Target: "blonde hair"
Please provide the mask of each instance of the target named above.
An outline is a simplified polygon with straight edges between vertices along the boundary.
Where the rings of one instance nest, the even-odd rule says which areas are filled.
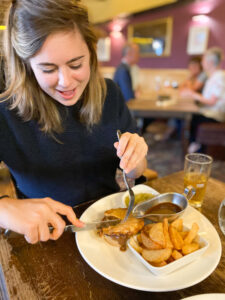
[[[205,55],[205,57],[209,60],[213,62],[214,66],[216,66],[216,67],[220,65],[220,64],[223,59],[223,50],[221,48],[217,47],[212,47],[208,49],[207,49],[204,55]]]
[[[79,30],[90,52],[90,79],[82,95],[82,104],[80,112],[80,121],[87,125],[88,128],[99,122],[106,93],[106,86],[104,80],[99,73],[96,49],[97,40],[92,27],[88,19],[88,14],[86,8],[81,5],[79,0],[13,0],[7,14],[6,21],[7,29],[3,38],[6,82],[6,89],[0,96],[5,102],[5,99],[10,101],[10,109],[17,109],[18,115],[25,121],[36,120],[43,132],[51,134],[63,132],[61,117],[57,107],[57,102],[49,96],[42,90],[37,82],[29,63],[29,59],[37,53],[41,48],[46,39],[50,34],[63,31]]]

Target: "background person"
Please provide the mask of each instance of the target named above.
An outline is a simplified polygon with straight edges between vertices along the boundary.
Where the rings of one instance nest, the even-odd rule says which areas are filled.
[[[140,51],[138,45],[133,43],[128,43],[123,47],[122,52],[122,59],[120,64],[116,69],[114,76],[114,80],[120,88],[124,98],[127,101],[135,98],[135,92],[133,88],[132,78],[131,73],[131,67],[132,65],[136,65],[139,60],[139,53]]]
[[[223,58],[223,50],[217,47],[212,47],[206,51],[203,57],[202,63],[204,71],[208,74],[208,78],[203,89],[202,93],[198,93],[191,90],[192,89],[187,89],[183,91],[183,96],[191,97],[197,101],[201,105],[199,109],[199,114],[193,116],[191,128],[191,143],[188,150],[190,152],[194,152],[198,151],[202,147],[195,140],[198,126],[202,123],[211,122],[225,122],[225,76],[224,71],[221,70],[221,62]]]
[[[147,146],[143,138],[134,133],[136,128],[119,90],[111,80],[104,80],[99,74],[96,50],[96,37],[88,20],[87,10],[77,1],[65,0],[42,0],[40,5],[40,0],[14,0],[9,11],[4,46],[6,85],[5,93],[1,94],[0,113],[0,159],[6,163],[15,181],[18,193],[23,200],[13,199],[2,195],[0,202],[0,226],[24,234],[26,239],[31,243],[57,238],[62,234],[65,224],[60,214],[65,215],[76,227],[83,224],[77,220],[71,206],[90,200],[96,199],[120,190],[114,178],[118,165],[132,178],[140,177],[146,167]],[[121,130],[123,134],[118,144],[116,133],[117,128]],[[52,234],[48,228],[50,223],[55,228]]]
[[[187,88],[189,91],[189,89],[196,92],[201,92],[207,79],[207,73],[203,71],[202,64],[202,57],[200,56],[194,56],[190,58],[188,65],[189,74],[188,78],[181,83],[179,87],[179,93],[182,98],[183,92],[185,95]],[[165,140],[169,138],[176,132],[178,133],[178,136],[181,136],[182,130],[183,125],[181,120],[176,119],[172,118],[173,119],[169,119],[167,128],[161,140]]]
[[[187,89],[187,88],[197,92],[201,92],[206,81],[207,77],[207,76],[206,72],[203,71],[202,62],[202,57],[200,56],[193,56],[195,57],[191,57],[188,64],[189,75],[187,79],[179,86],[179,90],[181,94],[183,89],[184,90]]]

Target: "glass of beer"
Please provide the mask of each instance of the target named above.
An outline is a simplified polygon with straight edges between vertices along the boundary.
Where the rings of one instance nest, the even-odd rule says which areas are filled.
[[[210,175],[211,168],[213,159],[208,155],[203,154],[199,153],[191,153],[193,154],[188,154],[185,156],[184,173],[184,188],[185,188],[190,185],[195,188],[196,192],[194,196],[189,200],[189,204],[194,207],[199,209],[202,205],[205,193],[207,182]]]

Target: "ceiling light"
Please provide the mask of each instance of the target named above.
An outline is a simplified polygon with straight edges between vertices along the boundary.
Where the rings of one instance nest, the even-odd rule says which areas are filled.
[[[205,23],[209,21],[209,17],[205,15],[196,15],[192,17],[192,21],[197,22]]]

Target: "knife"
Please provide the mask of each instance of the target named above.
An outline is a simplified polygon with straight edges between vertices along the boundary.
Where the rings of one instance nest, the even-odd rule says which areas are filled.
[[[122,220],[118,219],[113,219],[115,220],[95,221],[85,223],[84,221],[84,226],[82,227],[78,227],[74,225],[66,225],[64,229],[64,232],[76,232],[85,231],[107,227],[112,225],[116,225],[120,223],[121,223]],[[18,233],[10,230],[8,229],[6,229],[3,236],[15,238],[20,236],[22,235]],[[49,225],[49,229],[50,233],[55,229]]]
[[[78,227],[74,225],[66,225],[64,229],[65,232],[75,232],[86,231],[94,229],[98,229],[102,228],[119,224],[123,220],[117,219],[113,220],[99,221],[88,222],[83,224],[85,225],[82,227]],[[50,230],[51,232],[51,227]],[[53,228],[52,229],[53,231]]]

